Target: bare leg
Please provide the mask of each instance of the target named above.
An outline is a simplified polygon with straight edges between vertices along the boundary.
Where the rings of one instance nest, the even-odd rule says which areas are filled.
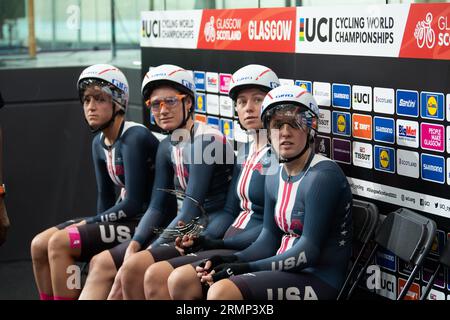
[[[154,263],[154,260],[151,254],[148,250],[144,250],[134,254],[126,260],[121,268],[120,267],[122,273],[121,280],[123,296],[124,300],[145,300],[144,287],[144,276],[146,271],[148,267]]]
[[[194,300],[203,298],[202,287],[200,280],[197,276],[197,273],[195,269],[192,265],[188,264],[177,268],[171,273],[168,279],[168,288],[170,296],[174,300]]]
[[[50,266],[52,287],[55,299],[77,299],[81,290],[81,275],[76,265],[75,264],[75,260],[80,256],[81,250],[80,248],[71,248],[68,230],[64,229],[56,232],[51,237],[49,241],[48,251]],[[73,272],[69,267],[75,267],[74,270],[78,270],[74,275]]]
[[[111,290],[107,298],[107,300],[123,300],[122,285],[121,279],[122,275],[122,268],[119,268],[115,277],[114,280]]]
[[[53,292],[51,280],[50,268],[48,254],[48,244],[51,237],[54,233],[58,231],[57,227],[52,227],[35,236],[31,243],[31,253],[33,266],[33,270],[36,284],[42,299],[43,295],[49,297],[53,297]]]
[[[243,300],[243,297],[239,289],[231,280],[227,279],[223,279],[213,284],[208,291],[207,298],[209,300]]]
[[[115,277],[117,273],[117,270],[113,259],[109,250],[106,250],[96,255],[91,259],[89,269],[89,273],[82,291],[79,298],[81,300],[104,300],[107,298],[112,286]]]
[[[171,273],[174,269],[171,264],[166,261],[163,261],[152,264],[145,273],[144,282],[144,288],[145,298],[148,300],[171,300],[169,293],[167,285],[167,281]]]

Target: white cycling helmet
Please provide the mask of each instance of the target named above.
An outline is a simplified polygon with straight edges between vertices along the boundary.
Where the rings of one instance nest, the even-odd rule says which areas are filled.
[[[237,70],[232,76],[229,89],[229,95],[232,100],[236,100],[238,93],[242,90],[248,88],[258,87],[265,92],[267,92],[279,86],[280,82],[277,76],[270,68],[260,65],[255,64],[251,64]]]
[[[82,100],[84,91],[87,87],[94,84],[100,86],[102,90],[110,94],[113,100],[118,103],[124,113],[128,105],[129,97],[129,89],[128,82],[124,74],[117,68],[108,64],[95,64],[83,70],[78,80],[77,84],[80,100]]]
[[[261,120],[265,129],[270,129],[269,124],[273,116],[279,114],[283,114],[287,122],[285,123],[294,123],[300,126],[300,124],[305,124],[308,129],[308,138],[305,147],[295,156],[288,159],[280,159],[280,162],[289,162],[302,156],[309,147],[311,142],[313,142],[318,127],[319,109],[315,98],[306,89],[293,85],[283,85],[272,90],[266,95],[261,108]]]
[[[165,64],[151,69],[144,77],[142,84],[141,91],[144,99],[147,99],[155,88],[159,86],[166,85],[173,87],[181,92],[188,94],[192,97],[195,103],[195,87],[194,80],[191,73],[180,67],[175,65]]]
[[[301,110],[306,113],[307,117],[312,120],[306,123],[311,130],[312,136],[318,129],[319,108],[315,99],[307,90],[299,86],[291,85],[283,85],[272,90],[266,95],[261,108],[261,119],[265,128],[267,129],[268,122],[267,121],[271,110],[275,108],[279,110],[285,106],[294,105],[302,107]]]
[[[191,73],[180,67],[175,65],[164,64],[151,69],[144,77],[142,84],[141,90],[144,100],[148,99],[155,88],[162,86],[168,86],[188,95],[192,98],[192,103],[187,115],[185,114],[184,99],[182,100],[183,104],[183,120],[179,126],[175,129],[170,131],[163,131],[167,134],[170,134],[177,129],[185,126],[189,118],[192,117],[195,107],[195,86],[193,77]]]

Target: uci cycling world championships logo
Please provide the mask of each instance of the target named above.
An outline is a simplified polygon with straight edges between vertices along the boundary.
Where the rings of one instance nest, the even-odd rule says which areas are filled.
[[[440,46],[450,47],[450,23],[447,16],[441,16],[433,17],[433,13],[429,12],[425,15],[425,19],[417,22],[414,32],[414,37],[419,48],[426,48],[431,49],[435,47],[436,45],[442,47]],[[434,19],[435,23],[432,23]]]

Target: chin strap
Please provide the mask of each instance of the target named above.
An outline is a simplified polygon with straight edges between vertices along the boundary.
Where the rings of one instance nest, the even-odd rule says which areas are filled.
[[[89,128],[91,132],[92,133],[94,134],[107,128],[115,121],[116,116],[122,112],[123,112],[122,109],[118,109],[120,110],[114,112],[114,103],[113,105],[113,113],[110,119],[110,120],[96,128],[90,126],[86,118],[85,119],[86,123],[88,123]]]

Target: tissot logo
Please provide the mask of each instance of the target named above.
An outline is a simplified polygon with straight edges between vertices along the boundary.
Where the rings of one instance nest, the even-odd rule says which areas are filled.
[[[304,41],[313,42],[316,38],[321,42],[331,42],[332,40],[333,22],[333,18],[327,18],[321,17],[323,18],[299,18],[299,41]]]

